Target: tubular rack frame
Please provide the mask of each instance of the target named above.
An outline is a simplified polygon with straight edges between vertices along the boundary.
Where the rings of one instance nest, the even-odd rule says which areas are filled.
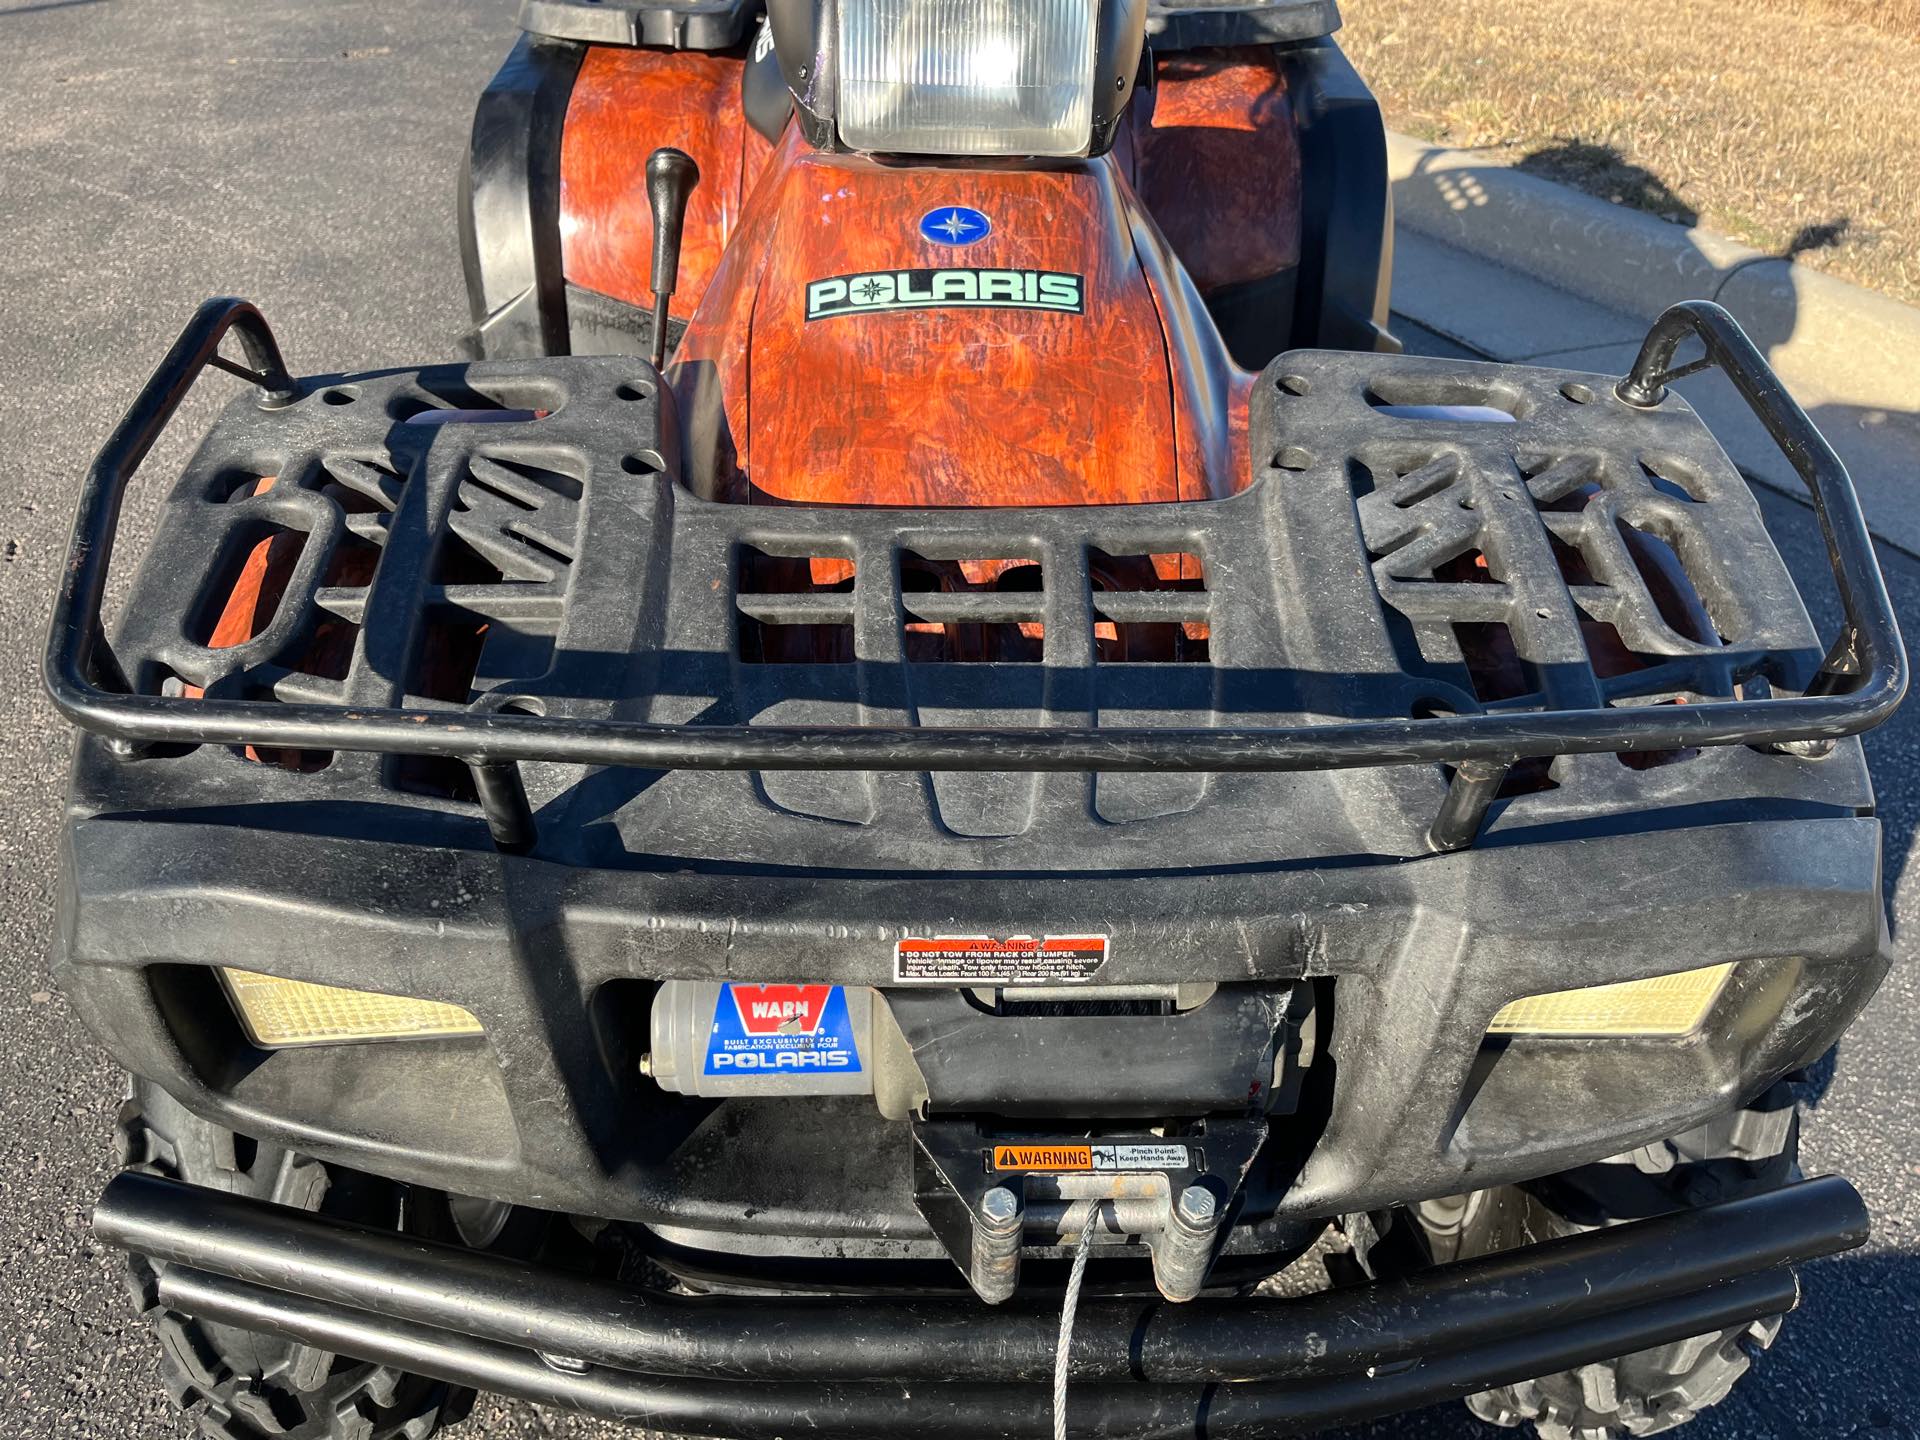
[[[211,365],[258,386],[263,410],[284,407],[302,396],[262,315],[245,300],[215,299],[201,306],[100,451],[82,484],[71,546],[52,619],[44,676],[54,702],[73,722],[130,754],[153,744],[302,747],[451,758],[470,765],[495,841],[514,851],[531,845],[534,825],[517,769],[521,761],[650,769],[1278,772],[1435,763],[1453,767],[1453,782],[1428,840],[1435,851],[1471,845],[1508,769],[1527,757],[1747,745],[1813,758],[1888,719],[1908,689],[1908,661],[1856,492],[1841,461],[1729,314],[1706,301],[1677,304],[1658,320],[1614,397],[1642,410],[1661,405],[1667,381],[1712,366],[1726,375],[1805,482],[1820,520],[1844,619],[1812,684],[1799,696],[1723,699],[1698,704],[1364,719],[1293,727],[959,727],[676,725],[530,714],[483,701],[463,710],[354,707],[136,694],[103,631],[102,607],[123,501],[133,476],[202,373]],[[1704,358],[1675,367],[1675,351],[1690,337],[1705,345]],[[239,365],[219,352],[229,332],[237,334],[248,363]]]

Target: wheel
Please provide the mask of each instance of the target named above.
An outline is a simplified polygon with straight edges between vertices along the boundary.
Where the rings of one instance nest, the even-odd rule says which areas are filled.
[[[472,1392],[264,1334],[199,1321],[159,1305],[154,1265],[140,1256],[128,1257],[128,1291],[160,1342],[160,1373],[173,1400],[194,1419],[197,1433],[209,1440],[423,1440],[465,1415]],[[398,1227],[406,1200],[402,1188],[388,1181],[331,1168],[308,1156],[251,1140],[197,1118],[160,1089],[136,1080],[118,1124],[121,1162],[132,1168],[369,1224]]]
[[[1624,1357],[1484,1392],[1467,1398],[1468,1409],[1481,1419],[1507,1427],[1532,1422],[1542,1440],[1607,1440],[1620,1436],[1651,1436],[1687,1423],[1702,1410],[1721,1401],[1750,1367],[1753,1355],[1771,1345],[1785,1318],[1773,1315],[1744,1327],[1699,1336]]]
[[[1411,1206],[1412,1226],[1376,1217],[1356,1226],[1355,1252],[1365,1266],[1391,1272],[1415,1249],[1426,1263],[1452,1261],[1772,1189],[1796,1177],[1798,1126],[1793,1088],[1781,1081],[1751,1106],[1681,1135],[1613,1159],[1520,1187],[1503,1187]],[[1779,1333],[1784,1316],[1771,1318],[1482,1392],[1465,1401],[1475,1416],[1503,1427],[1531,1423],[1543,1440],[1609,1440],[1658,1434],[1683,1424],[1723,1398]]]

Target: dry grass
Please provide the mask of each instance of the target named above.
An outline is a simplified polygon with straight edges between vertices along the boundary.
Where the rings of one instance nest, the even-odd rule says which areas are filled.
[[[1824,11],[1840,21],[1863,23],[1894,37],[1909,40],[1920,40],[1920,0],[1761,0],[1762,4],[1796,13]]]
[[[1681,8],[1651,0],[1621,0],[1604,7],[1568,0],[1497,6],[1484,0],[1345,0],[1342,43],[1379,94],[1391,128],[1454,146],[1489,149],[1531,170],[1681,222],[1705,224],[1773,254],[1786,254],[1911,303],[1920,297],[1920,0],[1695,0]]]

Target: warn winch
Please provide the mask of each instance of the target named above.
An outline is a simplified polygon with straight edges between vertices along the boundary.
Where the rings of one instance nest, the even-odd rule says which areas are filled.
[[[881,1113],[893,1120],[987,1110],[1003,1115],[1118,1117],[1293,1109],[1314,1042],[1313,987],[1189,985],[884,988],[671,981],[658,987],[652,1006],[651,1049],[642,1068],[662,1089],[690,1095],[874,1095]]]

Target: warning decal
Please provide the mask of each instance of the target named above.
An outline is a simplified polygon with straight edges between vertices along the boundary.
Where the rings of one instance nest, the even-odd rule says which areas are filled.
[[[1073,936],[943,937],[902,939],[895,944],[895,981],[905,983],[1018,985],[1082,983],[1091,980],[1109,956],[1109,937],[1102,935]]]
[[[761,985],[723,984],[716,1003],[703,1070],[707,1076],[777,1075],[808,1072],[859,1073],[863,1067],[844,990],[840,986],[775,984]]]
[[[993,1147],[993,1169],[1000,1171],[1087,1171],[1093,1168],[1092,1147],[1087,1145],[1025,1145],[1004,1144]]]
[[[1177,1143],[1001,1143],[992,1147],[991,1169],[1002,1172],[1144,1172],[1194,1169],[1190,1147]]]

